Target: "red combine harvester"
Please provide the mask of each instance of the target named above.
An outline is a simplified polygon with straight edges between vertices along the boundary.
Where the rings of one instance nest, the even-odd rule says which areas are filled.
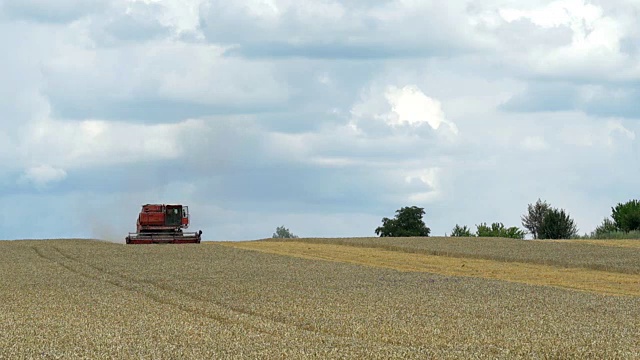
[[[171,244],[194,243],[200,243],[202,231],[194,232],[183,232],[189,225],[189,215],[188,206],[178,205],[152,204],[147,204],[142,206],[142,210],[139,214],[137,222],[137,233],[130,233],[126,238],[126,244],[153,244],[166,243]]]

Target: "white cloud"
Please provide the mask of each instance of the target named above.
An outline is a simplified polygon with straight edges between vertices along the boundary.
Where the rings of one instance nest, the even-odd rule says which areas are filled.
[[[147,0],[129,0],[132,2],[141,2],[158,4],[163,7],[163,11],[159,17],[160,22],[164,25],[173,28],[175,33],[178,35],[185,33],[191,33],[195,35],[199,38],[202,38],[199,28],[200,10],[201,7],[209,1],[205,0],[155,0],[151,1]]]
[[[635,141],[635,132],[626,128],[620,119],[609,119],[605,121],[597,120],[591,120],[588,122],[567,122],[556,129],[558,140],[567,145],[583,147],[591,147],[600,151],[623,148],[627,145]]]
[[[405,124],[412,126],[418,126],[425,123],[435,130],[439,129],[441,124],[446,124],[451,132],[457,136],[458,130],[454,124],[446,119],[440,102],[427,96],[415,85],[410,85],[402,88],[391,86],[386,91],[385,96],[391,107],[391,111],[387,119],[387,123],[392,126],[399,126]]]
[[[615,138],[617,136],[622,136],[622,137],[635,142],[635,132],[630,130],[623,126],[620,120],[609,120],[606,125],[608,130],[608,139],[607,144],[611,146],[616,143]]]
[[[3,0],[0,4],[0,10],[14,17],[37,21],[57,23],[65,23],[104,9],[109,0],[95,0],[91,1],[79,0],[59,0],[55,1],[43,0]]]
[[[425,125],[436,134],[444,136],[448,140],[454,140],[458,133],[458,128],[454,123],[446,118],[440,102],[427,96],[415,85],[407,85],[400,88],[390,85],[385,87],[382,91],[375,86],[371,86],[363,92],[360,102],[354,104],[351,110],[351,118],[349,122],[349,127],[361,133],[369,133],[383,136],[392,134],[397,130],[402,130],[403,135],[409,133],[414,135],[419,134],[413,130],[424,129]],[[443,123],[447,127],[442,127]]]
[[[548,28],[563,25],[571,25],[574,30],[584,30],[585,27],[593,27],[594,23],[602,17],[602,10],[600,7],[587,3],[583,0],[559,0],[552,2],[541,8],[536,8],[532,10],[504,9],[500,9],[500,14],[506,21],[511,22],[523,18],[527,18],[537,25]]]
[[[292,43],[308,41],[311,37],[321,36],[329,30],[333,32],[339,32],[345,29],[357,29],[360,25],[346,21],[340,21],[345,15],[344,5],[334,1],[251,0],[242,2],[222,1],[209,1],[203,4],[202,10],[206,33],[212,39],[226,43],[241,40],[250,42],[258,39],[265,40],[268,36],[276,34],[287,37]],[[224,30],[230,27],[236,27],[233,33]],[[300,29],[301,31],[288,31],[292,29]]]
[[[580,0],[558,0],[549,3],[544,6],[530,9],[514,8],[503,8],[499,10],[500,16],[508,23],[512,23],[518,20],[526,19],[541,28],[548,29],[563,27],[570,29],[572,35],[570,43],[559,46],[550,47],[543,43],[532,43],[527,52],[527,64],[534,72],[547,76],[571,77],[580,76],[590,78],[606,78],[620,80],[636,79],[640,78],[640,67],[636,60],[621,51],[621,41],[633,32],[626,19],[606,14],[602,7]],[[514,54],[513,62],[517,59]]]
[[[540,151],[545,150],[549,148],[549,146],[542,136],[526,136],[523,140],[521,145],[525,150],[536,151]]]
[[[222,56],[223,49],[215,45],[183,43],[176,41],[152,41],[144,44],[102,49],[96,49],[68,46],[65,51],[47,59],[44,72],[45,82],[44,92],[49,98],[55,111],[63,116],[84,117],[115,117],[119,120],[129,120],[134,114],[141,117],[139,108],[146,104],[155,102],[155,106],[168,107],[167,112],[171,112],[175,102],[228,109],[232,108],[270,106],[284,102],[288,96],[288,88],[274,77],[273,64],[226,58]],[[141,103],[140,107],[134,107],[135,103]]]
[[[456,52],[484,47],[492,43],[491,39],[476,31],[466,21],[466,5],[462,2],[416,1],[352,2],[303,0],[299,1],[283,0],[242,2],[212,1],[203,7],[202,25],[205,36],[211,42],[238,45],[239,54],[253,57],[288,56],[298,56],[316,58],[362,58],[372,55],[379,58],[392,57],[411,57],[426,54]],[[234,27],[234,32],[226,30]],[[434,14],[447,14],[442,16]]]
[[[148,125],[112,122],[97,120],[89,120],[74,122],[44,120],[32,124],[29,133],[20,145],[22,152],[23,161],[30,163],[45,163],[64,168],[92,168],[109,165],[168,159],[176,159],[184,155],[182,138],[191,134],[196,134],[203,129],[203,122],[194,120],[189,120],[175,124]]]
[[[330,85],[332,81],[332,80],[328,74],[327,73],[323,73],[318,76],[317,79],[318,82],[324,85]]]
[[[129,228],[141,202],[172,200],[193,204],[194,215],[210,228],[209,239],[268,237],[283,218],[296,233],[329,236],[371,235],[381,217],[410,202],[427,207],[429,225],[441,235],[458,222],[500,221],[515,226],[527,203],[541,197],[574,213],[585,232],[607,212],[607,205],[635,195],[639,171],[628,164],[637,162],[637,121],[606,117],[627,105],[627,119],[638,116],[631,101],[637,97],[638,37],[638,4],[631,1],[545,1],[492,0],[480,2],[456,1],[330,1],[254,0],[246,2],[190,0],[105,1],[102,8],[65,0],[51,4],[33,0],[29,12],[2,12],[0,38],[12,50],[0,59],[0,122],[1,201],[24,200],[24,213],[41,203],[64,203],[86,212],[84,197],[94,196],[96,209],[109,200],[126,204],[131,214],[119,220]],[[501,112],[498,107],[520,90],[534,88],[523,95],[545,94],[532,106],[520,112]],[[149,179],[153,190],[128,187],[129,171],[162,173]],[[66,229],[50,229],[68,221],[53,213],[37,234],[64,234]],[[11,195],[18,179],[28,186],[19,190],[26,196]],[[164,172],[169,165],[189,174]],[[36,192],[53,185],[56,192]],[[57,18],[42,17],[50,9]]]
[[[38,188],[42,188],[51,183],[58,182],[63,180],[67,177],[67,173],[64,169],[56,168],[49,165],[38,165],[40,166],[31,167],[26,170],[18,182],[23,183],[30,183],[34,184]]]
[[[406,183],[417,187],[414,191],[409,194],[406,201],[423,204],[432,202],[438,199],[443,195],[439,183],[439,179],[442,169],[438,168],[430,168],[425,170],[417,170],[407,172],[404,179]]]

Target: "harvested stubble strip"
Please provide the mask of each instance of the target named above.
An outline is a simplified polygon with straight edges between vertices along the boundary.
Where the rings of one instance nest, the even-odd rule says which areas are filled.
[[[336,245],[346,245],[358,247],[368,247],[401,252],[443,256],[459,257],[491,260],[505,262],[520,262],[571,268],[580,268],[640,275],[640,248],[613,246],[603,246],[588,243],[564,241],[539,241],[498,238],[433,237],[404,237],[400,238],[380,237],[368,238],[321,238],[287,239],[265,239],[260,241],[270,241],[281,242],[290,241]]]
[[[372,248],[290,241],[283,242],[267,241],[226,242],[224,245],[244,249],[317,260],[324,260],[395,269],[401,271],[427,272],[453,276],[467,276],[515,282],[533,285],[551,286],[610,295],[619,295],[640,296],[640,275],[618,273],[578,268],[565,268],[546,265],[477,259],[448,257],[415,253],[408,253]]]
[[[585,240],[581,239],[573,240],[534,240],[541,242],[552,242],[584,244],[597,245],[601,246],[618,247],[629,248],[640,249],[640,240],[636,239],[611,240],[607,239],[604,240],[592,239]]]

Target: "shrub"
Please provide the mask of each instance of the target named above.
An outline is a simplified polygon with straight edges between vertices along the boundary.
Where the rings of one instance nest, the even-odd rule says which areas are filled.
[[[612,217],[618,230],[622,231],[627,232],[635,230],[640,230],[640,201],[636,200],[631,200],[623,204],[619,203],[615,208],[612,208]]]
[[[596,234],[594,230],[591,235],[590,239],[616,239],[620,240],[625,239],[640,239],[640,231],[633,231],[627,232],[619,231],[603,232]]]
[[[554,208],[547,211],[544,216],[538,234],[540,239],[569,239],[575,237],[578,233],[577,227],[573,219],[562,209],[559,210]]]
[[[595,229],[592,234],[592,237],[596,237],[597,238],[605,234],[611,233],[619,231],[619,230],[615,223],[612,219],[608,218],[604,218],[602,223],[598,226]]]
[[[464,227],[460,227],[457,223],[453,229],[452,228],[451,235],[453,237],[472,237],[474,236],[466,225]]]
[[[299,237],[290,232],[291,231],[283,226],[285,225],[278,227],[277,227],[276,231],[273,235],[272,238],[297,238]]]
[[[481,223],[480,225],[476,225],[477,229],[476,234],[479,237],[501,237],[519,239],[523,239],[527,232],[516,227],[505,228],[502,223],[492,223],[491,227],[487,226],[486,223]]]

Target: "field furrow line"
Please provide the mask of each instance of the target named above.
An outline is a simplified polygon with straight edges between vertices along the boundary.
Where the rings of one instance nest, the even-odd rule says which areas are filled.
[[[638,357],[637,327],[640,296],[606,296],[612,293],[640,292],[640,275],[608,272],[587,272],[578,266],[595,260],[606,266],[618,254],[624,256],[612,266],[631,269],[635,252],[604,249],[594,246],[575,246],[576,253],[560,254],[553,259],[587,259],[566,263],[573,268],[429,255],[420,252],[434,248],[442,250],[467,248],[470,253],[488,244],[427,239],[371,239],[380,245],[399,246],[418,251],[402,251],[349,245],[300,241],[252,241],[194,246],[126,246],[94,241],[59,240],[8,243],[3,254],[5,272],[0,313],[3,331],[0,340],[0,358],[40,357],[77,358],[401,358],[634,358]],[[484,249],[483,254],[506,254],[522,245],[515,258],[539,245],[494,241],[498,249]],[[546,244],[530,256],[545,262],[555,250],[571,251],[574,247]],[[574,286],[581,291],[567,291]]]
[[[68,270],[86,277],[106,282],[114,286],[137,293],[158,302],[192,314],[202,316],[223,323],[241,324],[245,327],[261,333],[280,338],[294,336],[297,331],[321,337],[327,337],[352,341],[366,345],[382,345],[403,349],[407,347],[389,341],[365,339],[342,334],[321,329],[312,325],[301,326],[281,321],[250,310],[232,306],[211,299],[207,299],[195,296],[184,291],[151,281],[136,279],[84,262],[65,253],[56,246],[50,247],[61,257],[79,266],[91,269],[99,275],[92,275],[87,272],[79,270],[61,261],[57,261],[39,253],[40,256],[56,263]],[[212,314],[204,308],[193,305],[186,305],[181,300],[185,300],[189,303],[197,302],[202,303],[207,303],[215,307],[218,313]],[[176,298],[176,301],[169,301],[168,298]]]
[[[58,259],[54,256],[48,256],[40,249],[33,247],[37,254],[42,258],[53,262],[69,271],[86,278],[107,283],[123,290],[132,292],[145,297],[157,303],[169,306],[178,310],[187,312],[193,315],[205,317],[223,324],[237,324],[244,325],[252,330],[268,335],[277,336],[276,332],[271,332],[249,324],[244,321],[239,321],[228,316],[212,313],[194,305],[185,305],[185,301],[171,301],[170,298],[176,298],[176,294],[169,294],[161,289],[157,290],[149,289],[149,285],[145,290],[145,284],[128,279],[114,276],[110,274],[98,271],[98,274],[93,273],[85,268],[84,270],[80,269],[76,266],[70,265],[64,260]],[[54,247],[50,248],[59,254],[63,259],[72,260]],[[73,260],[74,264],[85,265],[86,264]],[[96,271],[92,266],[88,267]]]

